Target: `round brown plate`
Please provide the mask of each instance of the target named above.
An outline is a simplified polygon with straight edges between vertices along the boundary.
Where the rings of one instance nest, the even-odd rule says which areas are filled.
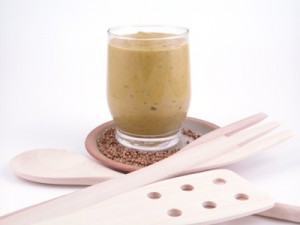
[[[85,142],[85,146],[89,154],[97,160],[103,164],[113,169],[119,170],[125,172],[130,172],[142,168],[137,166],[125,164],[123,163],[117,162],[107,157],[101,153],[97,144],[97,139],[102,136],[107,129],[115,127],[114,121],[109,121],[97,127],[90,132],[87,137]],[[188,129],[200,135],[203,135],[209,132],[218,128],[218,126],[212,123],[203,120],[190,117],[187,117],[183,123],[182,128]],[[179,146],[181,148],[185,146],[190,139],[186,136],[182,134],[181,142]]]

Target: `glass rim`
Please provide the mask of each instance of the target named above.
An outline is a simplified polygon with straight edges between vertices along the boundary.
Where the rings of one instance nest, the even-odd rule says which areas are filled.
[[[112,35],[113,36],[121,39],[132,40],[159,40],[172,39],[176,39],[181,37],[186,36],[189,34],[189,29],[185,27],[181,26],[165,25],[122,25],[120,26],[116,26],[112,27],[107,30],[108,35]],[[171,33],[175,35],[172,35],[164,37],[150,37],[152,38],[146,37],[133,37],[127,36],[124,34],[119,34],[113,31],[115,31],[123,29],[138,29],[136,28],[147,29],[151,28],[155,29],[156,28],[163,29],[163,28],[176,30],[182,32],[176,33]]]

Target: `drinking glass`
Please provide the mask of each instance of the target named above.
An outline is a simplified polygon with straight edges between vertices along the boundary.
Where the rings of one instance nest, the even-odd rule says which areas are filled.
[[[189,58],[188,29],[183,27],[161,26],[122,26],[108,29],[108,52],[107,99],[110,111],[116,126],[116,138],[118,142],[127,147],[147,151],[155,151],[167,149],[177,144],[181,135],[181,126],[186,117],[189,106],[190,98],[190,79]]]

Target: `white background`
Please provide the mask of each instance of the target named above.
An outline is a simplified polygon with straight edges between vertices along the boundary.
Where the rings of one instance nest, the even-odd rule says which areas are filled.
[[[85,136],[95,127],[111,118],[106,102],[106,59],[107,29],[112,26],[128,24],[170,24],[186,26],[190,29],[190,44],[192,87],[192,100],[188,115],[210,121],[221,126],[258,112],[266,112],[269,116],[269,121],[278,120],[282,125],[282,129],[293,129],[294,135],[293,139],[249,159],[228,167],[266,191],[278,202],[300,205],[300,60],[300,1],[284,0],[239,1],[179,0],[153,0],[149,1],[133,0],[93,0],[67,0],[63,1],[53,0],[0,0],[0,215],[79,189],[81,187],[69,187],[42,185],[24,181],[14,176],[9,167],[9,161],[14,156],[26,150],[44,147],[69,149],[87,155],[84,146]],[[225,224],[289,224],[284,222],[252,216]]]

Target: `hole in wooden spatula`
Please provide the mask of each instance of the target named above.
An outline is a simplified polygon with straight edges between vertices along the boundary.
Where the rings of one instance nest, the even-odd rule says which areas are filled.
[[[169,216],[174,217],[178,217],[182,215],[182,211],[178,209],[174,208],[169,210],[168,209],[167,213]]]
[[[151,199],[159,199],[161,196],[161,194],[157,192],[151,192],[146,195]]]
[[[213,183],[219,185],[221,185],[226,184],[226,180],[225,180],[222,178],[217,178],[213,180]]]
[[[193,186],[189,184],[186,184],[181,186],[181,190],[186,191],[191,191],[195,188]]]
[[[211,201],[206,201],[204,202],[203,202],[202,206],[207,209],[213,209],[217,207],[217,204],[215,202]]]
[[[239,193],[235,195],[235,199],[242,201],[245,201],[249,199],[249,196],[245,194],[241,193]]]

